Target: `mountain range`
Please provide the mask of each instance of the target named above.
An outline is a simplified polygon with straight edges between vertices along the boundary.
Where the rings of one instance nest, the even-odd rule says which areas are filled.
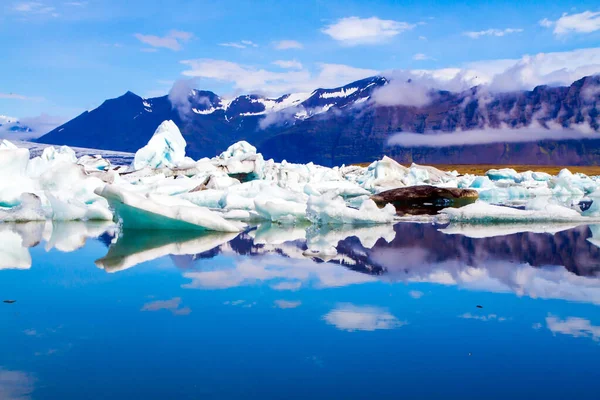
[[[232,99],[225,99],[210,91],[188,90],[180,96],[169,95],[145,99],[131,92],[105,102],[95,110],[87,111],[39,138],[37,142],[132,152],[145,145],[161,121],[174,120],[188,143],[186,150],[189,156],[196,158],[218,154],[236,141],[245,140],[256,146],[266,157],[294,162],[313,162],[328,166],[372,161],[388,155],[401,162],[462,164],[467,163],[580,165],[600,163],[600,139],[595,139],[600,128],[600,76],[585,77],[565,87],[539,86],[530,91],[492,93],[485,87],[479,86],[456,92],[427,88],[425,101],[417,95],[425,90],[410,80],[398,86],[385,77],[375,76],[332,89],[318,89],[309,93],[294,93],[275,98],[246,94]],[[528,140],[528,130],[522,130],[525,137],[516,142],[505,142],[478,140],[479,144],[455,143],[449,146],[400,146],[388,144],[390,137],[406,133],[421,134],[434,145],[437,139],[436,134],[476,130],[481,135],[494,128],[524,128],[532,126],[555,129],[574,128],[587,131],[589,139],[574,138],[546,139],[533,136]]]

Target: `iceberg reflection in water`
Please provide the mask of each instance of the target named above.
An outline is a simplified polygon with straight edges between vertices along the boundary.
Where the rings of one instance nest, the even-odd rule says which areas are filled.
[[[530,398],[533,393],[545,398],[596,398],[594,380],[575,373],[583,370],[600,379],[595,363],[600,355],[600,226],[560,224],[446,225],[403,223],[362,228],[264,224],[236,233],[119,230],[113,223],[35,222],[24,224],[0,224],[0,294],[17,302],[0,307],[0,352],[3,356],[0,371],[20,371],[33,382],[27,387],[32,398],[80,398],[83,393],[124,393],[114,398],[198,398],[312,397],[364,398],[368,396],[422,398]],[[339,374],[354,378],[340,386]],[[57,362],[78,368],[49,368]],[[131,388],[130,378],[145,383]],[[464,383],[464,376],[474,376],[473,382]],[[548,379],[559,370],[561,379]]]

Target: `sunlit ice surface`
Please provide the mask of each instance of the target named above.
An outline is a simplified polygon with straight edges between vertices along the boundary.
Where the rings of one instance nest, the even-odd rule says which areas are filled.
[[[171,232],[118,230],[111,222],[33,222],[24,224],[0,224],[0,362],[0,398],[66,399],[87,398],[143,399],[186,398],[425,398],[504,399],[508,398],[597,399],[600,328],[600,227],[568,224],[438,225],[404,223],[363,228],[261,225],[236,233]]]

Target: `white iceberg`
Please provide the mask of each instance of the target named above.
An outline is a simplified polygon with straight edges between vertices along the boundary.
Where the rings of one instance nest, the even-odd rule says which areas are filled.
[[[450,221],[456,222],[486,224],[487,223],[542,222],[594,222],[600,220],[600,217],[595,218],[582,216],[578,211],[560,205],[548,203],[537,209],[519,209],[503,206],[492,205],[480,201],[460,208],[447,208],[440,211],[440,214],[447,217]]]
[[[169,120],[161,123],[146,146],[143,147],[136,152],[134,158],[133,167],[136,171],[147,167],[153,168],[170,167],[175,167],[184,162],[186,142],[179,129],[173,121]]]
[[[378,208],[374,201],[370,199],[364,201],[358,209],[348,207],[342,198],[338,196],[324,195],[322,196],[311,196],[308,202],[306,213],[308,220],[318,225],[339,225],[343,224],[358,225],[364,225],[388,223],[393,222],[396,215],[396,210],[393,205],[388,204],[382,209]]]
[[[240,227],[225,219],[209,209],[197,206],[185,200],[166,196],[154,196],[149,198],[132,192],[128,192],[113,185],[107,185],[101,190],[97,190],[97,194],[105,198],[118,216],[124,229],[146,229],[219,231],[228,232],[240,232]]]

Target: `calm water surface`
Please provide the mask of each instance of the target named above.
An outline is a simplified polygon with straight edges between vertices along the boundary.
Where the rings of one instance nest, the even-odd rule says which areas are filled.
[[[318,230],[310,227],[291,228],[263,225],[240,234],[185,235],[173,233],[125,232],[119,236],[110,224],[36,224],[0,225],[0,300],[16,300],[12,303],[0,303],[0,399],[149,399],[264,398],[363,399],[367,398],[552,399],[599,399],[600,366],[600,247],[600,228],[595,226],[508,226],[483,228],[413,224],[357,229]]]

